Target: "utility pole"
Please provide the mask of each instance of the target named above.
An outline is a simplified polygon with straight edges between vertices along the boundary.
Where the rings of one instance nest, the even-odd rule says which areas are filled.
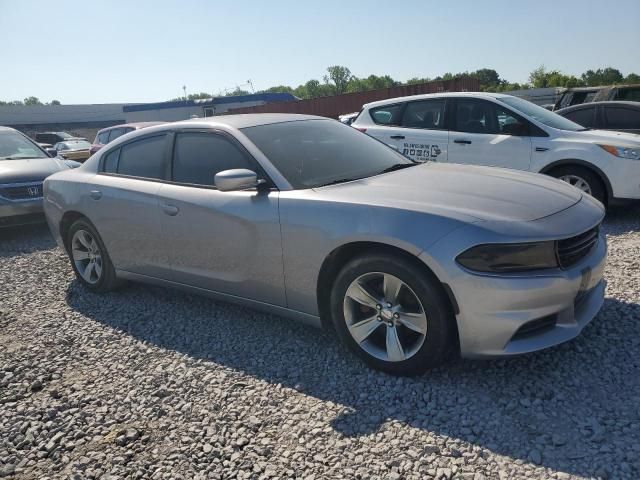
[[[187,98],[186,85],[183,85],[182,89],[183,89],[184,94],[184,98],[185,102],[187,102]]]

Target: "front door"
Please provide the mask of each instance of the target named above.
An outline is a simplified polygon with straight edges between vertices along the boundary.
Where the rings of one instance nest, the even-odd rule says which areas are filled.
[[[172,175],[173,183],[162,185],[159,194],[159,208],[162,213],[162,226],[163,236],[171,247],[171,261],[174,282],[282,306],[286,305],[283,274],[281,237],[278,206],[279,192],[274,189],[268,189],[222,192],[214,187],[214,175],[222,170],[244,168],[255,171],[261,179],[265,175],[252,157],[233,139],[223,134],[210,132],[188,132],[176,134],[173,152]]]
[[[523,170],[529,170],[532,146],[528,122],[497,104],[485,100],[472,98],[457,98],[449,139],[448,159],[450,163],[471,164],[493,166]]]

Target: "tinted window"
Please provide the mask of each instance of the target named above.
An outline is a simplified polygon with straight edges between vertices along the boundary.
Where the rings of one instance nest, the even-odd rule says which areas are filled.
[[[107,144],[109,140],[108,141],[110,131],[105,131],[107,132],[102,132],[98,134],[96,141],[98,143],[103,144]]]
[[[617,100],[621,100],[636,101],[640,102],[640,88],[622,88],[618,90],[616,97]]]
[[[512,96],[499,97],[499,101],[506,104],[525,116],[525,118],[529,117],[534,119],[543,124],[553,128],[571,131],[579,131],[585,128],[553,112],[547,110],[526,100]]]
[[[103,167],[103,171],[109,173],[116,173],[118,165],[118,160],[120,149],[115,149],[117,150],[112,151],[106,155],[104,160]]]
[[[125,129],[119,128],[111,130],[110,129],[109,142],[114,140],[125,133],[124,130]]]
[[[472,99],[458,99],[456,107],[456,117],[454,130],[461,132],[478,133],[495,133],[498,129],[491,121],[491,113],[492,107],[490,103],[485,101]]]
[[[606,124],[608,129],[640,129],[640,111],[635,109],[619,107],[605,107],[605,112]]]
[[[215,174],[223,170],[244,168],[256,171],[256,168],[237,146],[223,136],[209,133],[180,133],[176,138],[173,161],[173,180],[177,182],[213,186]]]
[[[400,120],[400,116],[402,111],[403,104],[394,104],[396,105],[391,105],[379,107],[374,108],[370,110],[371,117],[375,123],[383,125],[398,125]]]
[[[425,101],[408,102],[403,114],[401,125],[405,127],[413,128],[436,129],[445,129],[444,118],[445,100],[425,100]]]
[[[332,120],[306,120],[264,125],[242,129],[243,133],[258,147],[294,188],[307,188],[380,174],[384,170],[396,165],[418,165],[384,144],[353,128]]]
[[[117,171],[119,174],[139,177],[160,179],[164,178],[165,164],[164,162],[166,147],[165,143],[166,135],[160,135],[143,139],[129,143],[121,147],[120,152]]]
[[[595,128],[595,108],[585,108],[568,112],[562,116],[584,127],[589,128]]]

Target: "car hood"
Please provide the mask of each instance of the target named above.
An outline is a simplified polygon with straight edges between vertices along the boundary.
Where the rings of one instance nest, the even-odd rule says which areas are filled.
[[[600,130],[586,130],[584,131],[572,132],[568,135],[565,135],[569,132],[563,131],[561,135],[577,140],[590,143],[598,143],[609,144],[619,146],[638,146],[640,143],[640,135],[631,133],[623,132]]]
[[[545,217],[566,209],[580,201],[583,193],[568,184],[547,176],[501,168],[442,164],[429,162],[422,165],[347,183],[317,188],[317,193],[332,200],[417,211],[467,220],[504,221],[530,221]]]
[[[7,160],[0,160],[0,183],[4,184],[42,181],[48,176],[59,171],[69,169],[64,163],[56,158],[44,157],[46,158]]]

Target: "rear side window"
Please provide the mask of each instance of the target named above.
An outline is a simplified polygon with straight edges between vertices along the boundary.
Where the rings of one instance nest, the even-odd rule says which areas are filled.
[[[379,107],[376,107],[370,110],[370,115],[372,119],[376,124],[385,125],[399,125],[400,121],[400,117],[402,112],[403,104],[394,104],[396,105],[391,105]]]
[[[621,107],[605,107],[605,115],[607,128],[612,129],[640,129],[640,111],[634,109]]]
[[[109,173],[117,173],[118,161],[120,149],[115,149],[117,150],[112,151],[106,155],[104,160],[103,167],[103,171]]]
[[[166,134],[157,136],[149,137],[123,145],[120,149],[119,157],[117,161],[117,173],[119,174],[145,178],[158,179],[164,178],[165,173]]]
[[[444,117],[446,100],[441,99],[436,100],[431,100],[408,102],[403,114],[401,124],[403,127],[429,129],[445,129]]]
[[[97,139],[96,138],[97,143],[103,144],[103,145],[108,143],[109,141],[109,131],[105,131],[98,134]]]
[[[622,88],[618,90],[616,97],[617,100],[635,101],[640,102],[640,88]]]
[[[563,116],[568,119],[584,127],[589,128],[595,128],[595,108],[582,108],[567,113]]]
[[[176,136],[172,169],[174,182],[211,186],[214,186],[214,178],[217,173],[230,169],[248,169],[256,171],[256,167],[236,145],[221,135],[202,132],[195,132],[191,133],[181,133]]]
[[[110,131],[109,140],[109,143],[125,133],[123,128],[117,128]]]

